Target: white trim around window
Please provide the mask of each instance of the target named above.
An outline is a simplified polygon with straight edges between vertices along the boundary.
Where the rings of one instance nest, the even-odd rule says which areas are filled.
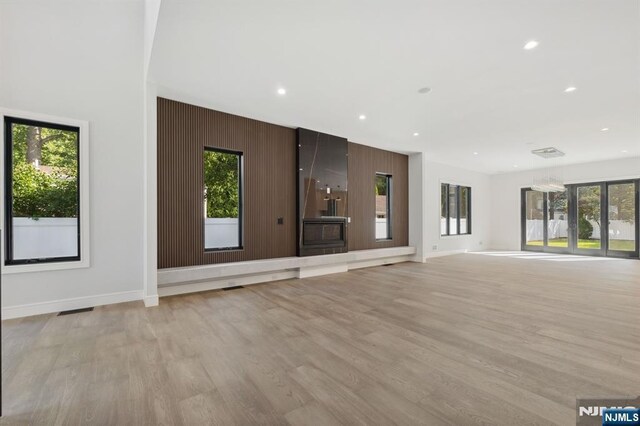
[[[90,227],[89,174],[89,123],[85,121],[10,109],[0,108],[0,118],[2,129],[0,133],[0,145],[2,150],[0,154],[0,195],[3,207],[0,211],[0,226],[2,230],[1,253],[2,269],[4,274],[24,273],[85,268],[90,267]],[[79,202],[80,216],[80,260],[60,262],[52,262],[28,264],[10,265],[5,265],[5,207],[5,155],[6,149],[5,142],[5,117],[10,117],[58,124],[77,127],[80,129],[78,145],[79,153],[79,168],[78,172],[80,203]]]

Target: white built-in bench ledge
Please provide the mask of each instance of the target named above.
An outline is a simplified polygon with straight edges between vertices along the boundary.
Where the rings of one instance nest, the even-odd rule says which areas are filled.
[[[249,284],[295,278],[303,278],[334,273],[345,272],[351,269],[409,261],[413,260],[416,251],[415,247],[405,247],[388,248],[352,251],[347,253],[302,257],[291,257],[207,265],[164,269],[158,270],[158,291],[160,296],[164,296],[216,289]]]

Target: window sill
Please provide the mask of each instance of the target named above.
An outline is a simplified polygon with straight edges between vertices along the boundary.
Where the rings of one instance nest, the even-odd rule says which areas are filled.
[[[440,235],[440,238],[446,238],[457,237],[461,237],[472,236],[471,232],[466,234],[458,234],[444,235]]]
[[[204,251],[206,253],[228,252],[235,252],[244,251],[244,246],[239,246],[241,247],[220,248],[205,248]]]
[[[81,261],[55,262],[48,263],[48,262],[28,264],[8,265],[4,265],[2,269],[3,274],[7,275],[25,273],[29,273],[51,271],[56,271],[90,268],[90,262],[87,260],[79,260]]]

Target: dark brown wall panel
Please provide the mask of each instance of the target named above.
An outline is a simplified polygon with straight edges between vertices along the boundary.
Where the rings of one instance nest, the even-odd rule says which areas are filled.
[[[165,99],[158,98],[158,268],[165,268],[295,256],[296,214],[295,130],[288,128]],[[203,154],[205,147],[220,148],[243,152],[244,161],[243,250],[204,252],[203,187]],[[284,217],[284,224],[277,225],[277,217]]]
[[[404,246],[408,246],[408,156],[357,144],[350,142],[348,150],[348,190],[349,196],[348,209],[351,222],[348,226],[348,250],[357,250]],[[376,241],[375,234],[376,203],[375,194],[375,177],[377,172],[392,175],[392,240]]]

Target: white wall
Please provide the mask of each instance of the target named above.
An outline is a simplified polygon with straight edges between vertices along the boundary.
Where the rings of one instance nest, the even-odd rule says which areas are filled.
[[[45,304],[33,309],[45,310],[54,307],[51,302],[59,300],[71,300],[69,305],[140,298],[142,294],[143,254],[143,23],[144,4],[139,1],[116,1],[100,2],[76,0],[58,1],[4,0],[0,4],[0,106],[8,108],[89,121],[90,169],[91,267],[83,269],[3,275],[2,304],[9,316],[20,305]]]
[[[143,68],[144,76],[147,76],[152,53],[160,8],[161,4],[161,0],[144,0],[144,33],[143,52],[144,50]]]
[[[488,249],[489,242],[490,205],[489,201],[490,187],[490,179],[488,175],[447,165],[427,161],[425,167],[425,185],[424,192],[426,201],[425,206],[425,232],[426,238],[425,257],[435,256],[463,250],[474,251]],[[468,186],[472,188],[472,235],[440,236],[440,183],[447,183]]]
[[[424,153],[414,153],[409,156],[408,163],[408,182],[409,186],[408,191],[409,241],[409,245],[416,248],[416,253],[413,260],[417,262],[422,262],[425,260],[426,248],[426,238],[424,230],[426,229],[426,219],[424,213],[427,205],[424,190],[424,183],[426,176],[426,162]]]
[[[538,176],[542,171],[522,171],[524,172],[511,173],[491,176],[491,206],[492,212],[490,225],[491,231],[491,248],[501,250],[520,250],[520,224],[521,188],[531,186],[534,177]],[[640,177],[640,157],[565,166],[562,171],[565,183],[582,183]]]

